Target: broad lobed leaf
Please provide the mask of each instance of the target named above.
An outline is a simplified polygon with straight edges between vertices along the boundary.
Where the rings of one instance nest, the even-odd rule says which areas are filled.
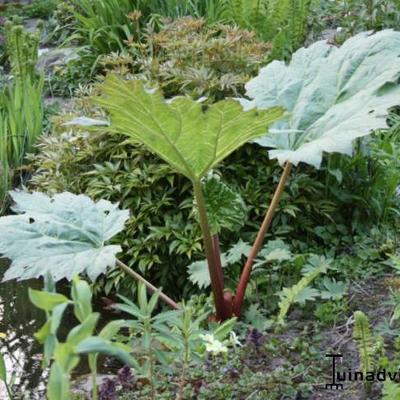
[[[50,274],[55,281],[65,278],[71,280],[75,275],[85,272],[93,281],[110,266],[115,266],[115,255],[121,250],[120,246],[112,245],[105,245],[105,242],[121,231],[129,215],[128,211],[119,210],[117,205],[103,200],[96,203],[86,196],[82,195],[76,195],[66,192],[50,197],[42,193],[10,192],[15,203],[13,210],[19,214],[0,218],[0,254],[10,259],[12,263],[4,276],[4,280],[16,279],[21,280],[33,278]]]
[[[252,110],[245,112],[239,101],[232,99],[221,101],[210,106],[204,111],[202,104],[187,97],[179,97],[166,101],[159,90],[148,90],[144,87],[144,83],[138,80],[124,81],[114,75],[109,75],[102,87],[102,96],[95,101],[109,112],[111,120],[111,129],[128,136],[135,141],[142,143],[168,163],[175,169],[193,181],[198,180],[232,152],[248,141],[266,134],[268,126],[282,116],[283,110],[277,107],[262,111]]]
[[[282,106],[290,113],[288,118],[271,126],[270,135],[257,141],[261,145],[275,149],[268,152],[272,158],[277,158],[281,165],[289,161],[295,165],[304,162],[320,168],[323,152],[336,152],[351,155],[353,139],[369,134],[372,130],[386,127],[386,118],[389,108],[398,104],[400,96],[400,32],[384,30],[377,33],[363,32],[349,39],[339,48],[333,46],[324,41],[320,41],[297,51],[288,65],[280,61],[274,61],[260,71],[260,75],[246,84],[247,94],[252,100],[241,102],[249,109],[263,109],[276,106]]]

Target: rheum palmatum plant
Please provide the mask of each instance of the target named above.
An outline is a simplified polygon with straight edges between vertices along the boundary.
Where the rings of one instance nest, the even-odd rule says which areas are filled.
[[[319,168],[324,152],[336,152],[352,155],[352,143],[355,139],[369,134],[371,130],[385,127],[388,109],[398,103],[400,92],[398,81],[400,77],[400,33],[388,29],[375,34],[362,33],[350,39],[339,49],[323,41],[315,43],[308,48],[297,51],[289,64],[275,61],[262,69],[258,77],[247,84],[247,95],[251,100],[241,100],[245,110],[234,100],[225,100],[210,106],[205,110],[201,104],[181,96],[166,102],[158,90],[147,90],[140,81],[124,81],[112,75],[108,77],[102,87],[102,96],[95,101],[109,113],[112,131],[127,135],[132,140],[146,146],[192,182],[196,201],[215,302],[217,318],[224,320],[233,314],[240,315],[246,289],[255,259],[261,248],[281,196],[292,166],[304,162]],[[224,280],[218,241],[218,236],[211,233],[201,179],[229,154],[248,141],[263,136],[257,143],[270,149],[270,156],[277,159],[284,169],[281,179],[243,270],[236,294],[224,292]],[[282,112],[281,106],[288,111],[287,118],[281,120]]]

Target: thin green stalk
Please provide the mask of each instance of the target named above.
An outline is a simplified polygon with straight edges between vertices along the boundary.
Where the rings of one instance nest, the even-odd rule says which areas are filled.
[[[218,270],[218,265],[215,261],[216,252],[214,250],[213,240],[210,231],[206,209],[206,205],[201,183],[200,181],[193,181],[194,195],[196,200],[201,228],[203,237],[203,241],[205,253],[207,259],[212,288],[216,310],[216,316],[218,320],[224,320],[230,317],[226,311],[224,296],[224,287],[221,281],[222,272]]]
[[[7,382],[4,382],[6,389],[9,399],[9,400],[13,400],[13,395],[9,386]]]
[[[97,368],[95,367],[93,371],[92,369],[92,400],[98,400],[98,395],[97,378]]]

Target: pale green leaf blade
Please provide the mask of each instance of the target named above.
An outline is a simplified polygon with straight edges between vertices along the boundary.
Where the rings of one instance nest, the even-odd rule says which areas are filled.
[[[400,33],[388,29],[374,34],[363,32],[346,41],[339,49],[323,41],[314,43],[309,48],[297,50],[289,65],[276,60],[263,69],[258,76],[247,84],[247,94],[253,100],[244,102],[247,109],[255,108],[262,109],[274,106],[283,106],[289,113],[288,118],[271,126],[270,135],[257,141],[261,145],[275,149],[268,152],[272,158],[277,158],[281,165],[289,161],[295,165],[301,162],[309,163],[319,169],[324,151],[330,153],[335,152],[351,155],[353,139],[367,135],[373,130],[385,127],[388,109],[398,104],[400,95]]]
[[[53,293],[42,291],[40,291],[29,288],[29,297],[31,302],[37,307],[43,310],[47,311],[51,311],[59,305],[69,302],[69,299],[63,295],[58,293]]]
[[[121,230],[129,215],[128,211],[119,210],[116,205],[104,200],[96,203],[86,196],[63,193],[50,197],[40,193],[12,192],[11,195],[15,202],[14,211],[20,214],[0,218],[0,254],[10,259],[12,263],[4,276],[4,280],[16,279],[21,280],[49,275],[56,281],[66,278],[70,280],[76,275],[85,272],[93,281],[110,266],[115,266],[115,256],[120,250],[120,246],[112,245],[105,245],[105,242]]]
[[[202,104],[186,97],[178,97],[166,102],[159,90],[146,90],[143,82],[136,80],[124,81],[114,75],[109,75],[102,87],[102,97],[97,98],[96,102],[102,106],[110,115],[112,130],[126,135],[137,142],[142,143],[172,166],[172,167],[192,180],[198,180],[232,152],[250,140],[260,137],[266,134],[269,125],[279,119],[283,113],[283,109],[277,107],[262,111],[254,110],[245,111],[239,101],[232,99],[222,101],[212,105],[205,111]]]
[[[210,278],[207,265],[207,261],[205,260],[201,260],[203,261],[198,261],[194,262],[187,267],[188,269],[189,278],[192,283],[197,285],[200,289],[202,288],[206,288],[211,285],[210,284]]]

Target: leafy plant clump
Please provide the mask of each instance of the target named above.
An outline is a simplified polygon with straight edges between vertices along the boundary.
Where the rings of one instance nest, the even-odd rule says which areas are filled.
[[[228,20],[232,21],[240,26],[256,31],[258,36],[271,43],[272,47],[271,58],[276,59],[289,59],[291,54],[304,44],[308,30],[308,25],[307,20],[310,14],[312,0],[263,0],[259,1],[255,0],[226,0],[224,3],[226,7],[224,14]]]
[[[26,153],[32,151],[36,141],[42,133],[44,113],[42,101],[43,87],[43,79],[37,75],[35,68],[41,30],[31,33],[27,32],[21,25],[16,25],[9,21],[5,25],[5,41],[10,71],[12,78],[4,86],[0,86],[0,214],[6,206],[6,193],[12,183],[14,178],[24,162]],[[19,171],[22,177],[22,171]]]
[[[270,45],[259,40],[253,32],[222,24],[208,26],[205,20],[186,17],[173,21],[166,21],[159,31],[155,31],[153,27],[149,27],[143,34],[143,44],[131,43],[128,51],[103,57],[101,61],[106,71],[114,71],[123,76],[132,74],[160,85],[166,97],[170,97],[185,93],[195,98],[208,97],[210,102],[232,96],[236,97],[244,94],[244,85],[252,76],[256,75],[260,67],[265,63]]]

